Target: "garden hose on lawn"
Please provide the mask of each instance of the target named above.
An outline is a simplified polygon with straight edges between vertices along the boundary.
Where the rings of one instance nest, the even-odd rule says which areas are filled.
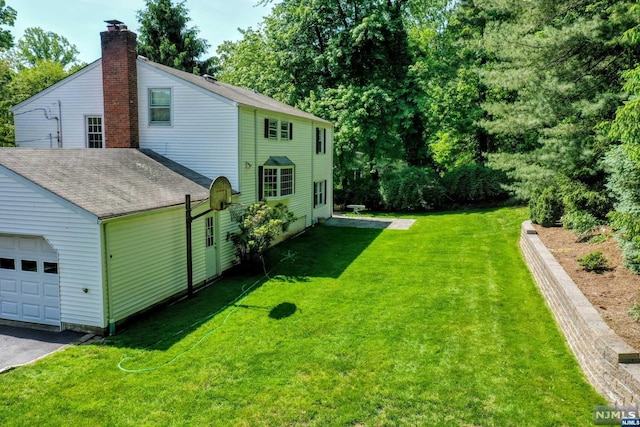
[[[239,308],[238,304],[248,296],[249,292],[253,289],[260,283],[265,280],[270,280],[269,274],[273,269],[265,273],[265,275],[246,288],[243,285],[242,291],[235,299],[217,311],[194,323],[190,327],[203,323],[219,314],[231,306],[236,305],[225,317],[221,324],[216,326],[207,332],[195,343],[187,349],[181,352],[166,362],[156,366],[136,369],[125,368],[123,365],[126,361],[132,359],[134,356],[126,356],[117,365],[120,370],[129,373],[140,373],[158,370],[171,364],[200,345],[204,341],[217,330],[221,328],[227,321],[232,314]],[[280,260],[280,263],[286,260],[291,260],[295,261],[295,254],[288,251],[285,257]],[[165,340],[161,340],[145,348],[147,350],[152,348]],[[174,336],[183,332],[184,329],[173,334]]]

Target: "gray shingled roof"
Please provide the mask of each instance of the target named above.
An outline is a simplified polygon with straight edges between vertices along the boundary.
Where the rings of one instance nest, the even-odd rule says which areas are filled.
[[[101,219],[183,204],[186,194],[191,194],[192,200],[203,200],[209,197],[208,188],[204,187],[159,163],[136,149],[48,149],[26,148],[0,148],[0,165],[53,193]]]
[[[254,107],[290,115],[330,124],[330,122],[311,114],[278,101],[274,99],[251,90],[231,85],[179,70],[157,63],[151,61],[145,58],[139,57],[138,60],[162,71],[186,81],[232,101],[245,106]]]

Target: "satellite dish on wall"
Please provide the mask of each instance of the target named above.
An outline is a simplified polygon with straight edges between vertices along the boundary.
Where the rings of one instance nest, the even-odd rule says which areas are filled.
[[[212,183],[210,187],[210,198],[209,196],[210,208],[213,210],[218,211],[226,209],[231,203],[232,189],[230,182],[227,178],[223,176],[218,176]]]

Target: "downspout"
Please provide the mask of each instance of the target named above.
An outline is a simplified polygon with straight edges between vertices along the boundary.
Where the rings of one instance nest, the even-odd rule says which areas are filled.
[[[315,161],[316,159],[314,154],[315,150],[315,143],[314,139],[315,133],[315,124],[313,120],[311,123],[311,142],[310,146],[311,156],[311,178],[312,188],[311,209],[311,226],[315,225],[315,211],[314,213],[315,207],[315,177],[314,173],[315,167]]]
[[[108,329],[108,335],[115,335],[115,319],[113,319],[112,306],[111,302],[112,300],[112,293],[109,281],[110,275],[110,258],[108,252],[107,223],[102,222],[100,227],[101,231],[102,245],[103,273],[103,286],[104,288],[103,295],[106,294],[105,309],[106,307],[106,317]]]
[[[58,120],[58,148],[63,148],[62,127],[61,103],[61,102],[62,101],[58,100],[59,113]]]
[[[253,202],[259,202],[260,196],[258,193],[259,185],[258,180],[262,179],[258,174],[258,169],[259,171],[258,164],[258,120],[257,109],[254,109],[254,181],[254,193],[256,200]]]

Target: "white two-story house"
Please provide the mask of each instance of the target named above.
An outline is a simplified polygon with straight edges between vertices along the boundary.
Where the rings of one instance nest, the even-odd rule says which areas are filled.
[[[286,204],[298,218],[286,231],[294,234],[332,215],[332,123],[247,89],[222,83],[209,76],[198,76],[158,64],[136,55],[136,35],[116,20],[101,34],[102,58],[14,107],[16,148],[0,148],[0,321],[33,323],[57,328],[108,332],[133,315],[185,292],[187,283],[186,254],[185,195],[191,195],[193,214],[204,214],[192,223],[193,281],[199,286],[236,264],[235,249],[228,236],[236,230],[230,212],[261,200]],[[209,185],[219,176],[230,182],[232,208],[204,213],[208,209]]]

